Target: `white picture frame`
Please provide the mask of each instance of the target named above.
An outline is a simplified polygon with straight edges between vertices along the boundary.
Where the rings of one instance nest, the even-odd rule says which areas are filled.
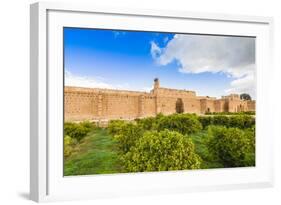
[[[30,132],[30,199],[39,202],[44,201],[84,199],[107,197],[197,191],[262,187],[273,187],[273,138],[272,123],[268,120],[272,115],[265,109],[272,106],[271,97],[271,80],[273,69],[272,63],[273,27],[273,19],[269,17],[246,16],[175,11],[166,11],[131,9],[113,8],[98,8],[93,5],[62,3],[53,3],[40,2],[31,5],[30,20],[30,116],[31,123]],[[62,132],[63,114],[62,95],[63,91],[62,39],[62,30],[64,26],[138,30],[147,30],[231,35],[252,36],[257,37],[256,55],[257,73],[257,98],[256,123],[257,127],[256,136],[256,168],[236,168],[203,170],[148,173],[120,174],[68,177],[63,177],[63,156],[62,152],[63,142]]]

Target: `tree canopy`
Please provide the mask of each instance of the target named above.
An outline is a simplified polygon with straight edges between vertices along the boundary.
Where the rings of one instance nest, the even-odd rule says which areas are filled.
[[[249,94],[245,93],[244,93],[240,95],[240,99],[245,100],[251,100],[251,96]]]

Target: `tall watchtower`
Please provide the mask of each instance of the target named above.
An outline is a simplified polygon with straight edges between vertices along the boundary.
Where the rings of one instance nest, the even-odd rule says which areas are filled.
[[[154,90],[158,89],[160,87],[160,83],[158,78],[155,78],[154,81]]]

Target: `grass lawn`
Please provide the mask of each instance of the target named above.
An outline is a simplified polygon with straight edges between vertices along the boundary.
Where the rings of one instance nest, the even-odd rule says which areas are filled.
[[[121,173],[125,172],[117,150],[117,144],[108,133],[106,129],[96,129],[88,134],[81,142],[78,146],[76,151],[68,158],[64,161],[64,176],[83,175],[100,174]],[[201,169],[214,168],[219,168],[224,166],[217,162],[211,160],[207,148],[206,143],[207,131],[204,130],[200,132],[192,135],[190,135],[195,145],[196,153],[199,154],[203,161],[202,160]]]
[[[106,129],[97,129],[89,133],[81,142],[78,146],[77,151],[71,155],[68,159],[65,160],[64,165],[64,176],[79,175],[104,174],[113,173],[117,173],[124,172],[116,148],[117,147],[111,136],[108,133]]]

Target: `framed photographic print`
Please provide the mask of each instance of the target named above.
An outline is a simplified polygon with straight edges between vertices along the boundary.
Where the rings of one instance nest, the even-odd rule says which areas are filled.
[[[272,66],[272,19],[268,17],[261,17],[209,14],[186,12],[101,8],[89,5],[52,3],[36,3],[31,6],[31,147],[30,155],[31,163],[30,195],[32,200],[41,201],[64,200],[149,194],[259,187],[268,187],[273,185],[272,144],[272,125],[268,120],[271,114],[265,109],[271,106],[270,85]]]

